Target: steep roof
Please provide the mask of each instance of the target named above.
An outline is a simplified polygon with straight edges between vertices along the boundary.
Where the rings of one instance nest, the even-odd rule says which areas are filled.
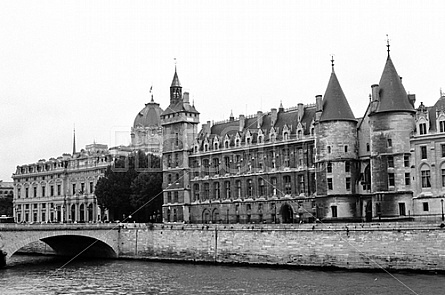
[[[319,122],[328,121],[357,121],[344,94],[336,75],[334,71],[332,71],[330,78],[323,100],[323,111]]]
[[[380,90],[379,91],[380,102],[377,108],[376,112],[404,111],[415,112],[414,108],[410,102],[406,92],[399,76],[389,55],[388,56],[380,81],[379,86]]]
[[[176,68],[175,66],[175,71],[171,86],[172,87],[181,87],[181,86],[177,73]]]

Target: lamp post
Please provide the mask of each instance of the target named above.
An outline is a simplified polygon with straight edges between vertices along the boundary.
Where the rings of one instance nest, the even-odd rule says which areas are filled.
[[[442,221],[444,221],[445,219],[444,212],[443,203],[444,205],[444,201],[445,200],[441,199],[441,203],[442,215]]]

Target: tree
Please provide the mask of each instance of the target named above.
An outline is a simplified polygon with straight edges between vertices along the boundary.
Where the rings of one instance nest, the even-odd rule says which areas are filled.
[[[135,210],[134,219],[137,221],[141,222],[145,221],[156,222],[160,221],[160,216],[162,204],[162,174],[155,172],[147,172],[143,173],[140,173],[133,181],[131,186],[132,194],[130,198],[130,203]]]
[[[153,210],[160,210],[162,203],[162,197],[160,197],[161,206],[158,200],[151,200],[162,191],[162,173],[160,167],[160,158],[150,154],[147,156],[141,150],[126,157],[122,157],[115,160],[113,164],[108,167],[103,177],[98,180],[95,190],[99,206],[103,209],[109,209],[109,220],[123,220],[137,211],[135,218],[138,222],[148,221],[155,211]],[[137,210],[147,202],[152,203],[149,207],[139,210]],[[160,209],[154,209],[154,203]]]
[[[13,210],[13,196],[10,192],[10,194],[0,198],[0,215],[3,215],[12,216]]]

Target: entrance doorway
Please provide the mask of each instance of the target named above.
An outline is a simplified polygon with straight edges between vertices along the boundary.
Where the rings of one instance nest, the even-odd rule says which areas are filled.
[[[284,204],[281,208],[281,212],[282,220],[283,223],[293,223],[293,211],[292,207],[288,204]]]

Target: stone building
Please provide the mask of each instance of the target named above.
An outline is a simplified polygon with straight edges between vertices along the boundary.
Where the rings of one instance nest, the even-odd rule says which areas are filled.
[[[12,177],[14,182],[14,216],[17,222],[96,222],[103,219],[107,219],[106,212],[100,212],[94,192],[97,181],[104,173],[107,167],[113,161],[106,145],[94,143],[86,146],[85,150],[71,154],[64,154],[60,157],[47,160],[40,160],[36,163],[18,166]]]
[[[183,95],[176,70],[171,88],[170,105],[161,115],[164,143],[163,153],[164,189],[163,217],[166,222],[180,221],[197,223],[208,222],[245,223],[304,222],[319,219],[326,221],[408,220],[426,213],[439,215],[442,197],[445,191],[445,164],[440,163],[445,155],[445,98],[438,101],[434,107],[414,109],[415,95],[407,93],[392,61],[388,47],[388,54],[379,83],[371,86],[371,93],[364,117],[358,118],[354,116],[332,65],[332,71],[324,96],[316,96],[315,105],[302,105],[286,109],[282,106],[265,113],[260,111],[250,116],[240,115],[237,119],[231,114],[228,120],[214,123],[208,122],[202,125],[202,129],[198,132],[199,114],[188,100],[188,93]]]

